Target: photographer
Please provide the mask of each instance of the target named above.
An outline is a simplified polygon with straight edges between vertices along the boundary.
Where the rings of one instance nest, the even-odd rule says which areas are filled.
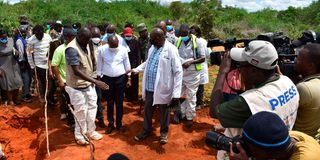
[[[250,157],[264,159],[273,159],[277,160],[281,159],[300,160],[315,160],[319,158],[320,146],[313,138],[303,133],[296,131],[288,131],[286,126],[282,120],[277,114],[269,112],[263,111],[252,116],[247,120],[243,126],[243,132],[241,138],[242,142],[236,142],[237,149],[240,151],[237,155],[232,148],[234,144],[230,143],[230,159],[232,160],[237,159],[246,160]]]
[[[319,118],[320,110],[320,103],[319,99],[320,93],[320,44],[310,43],[312,44],[308,44],[299,52],[295,66],[296,71],[302,76],[303,80],[296,85],[300,95],[299,106],[296,123],[295,121],[294,129],[305,133],[313,137],[317,134],[317,131],[320,127],[320,116]]]
[[[278,55],[276,50],[272,44],[266,41],[256,40],[250,42],[246,48],[233,48],[230,52],[225,54],[224,58],[219,70],[219,73],[214,86],[211,97],[210,114],[213,117],[218,118],[222,126],[226,129],[225,134],[232,137],[241,133],[241,129],[245,121],[252,115],[261,111],[269,111],[278,114],[282,120],[286,123],[287,129],[291,130],[295,121],[297,112],[299,97],[296,87],[288,77],[274,73],[277,66]],[[234,99],[223,103],[223,95],[222,88],[226,75],[230,70],[231,62],[231,58],[236,61],[240,62],[240,67],[241,79],[243,82],[246,91]],[[218,153],[218,159],[223,157],[223,153]]]

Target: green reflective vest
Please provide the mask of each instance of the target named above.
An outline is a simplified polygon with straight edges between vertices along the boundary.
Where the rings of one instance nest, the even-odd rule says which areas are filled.
[[[194,59],[198,59],[199,55],[198,57],[197,45],[196,40],[196,36],[192,34],[191,35],[191,39],[193,47]],[[202,69],[202,63],[198,63],[200,64],[195,64],[195,67],[196,71],[201,71]],[[176,46],[178,48],[178,50],[181,44],[182,40],[181,36],[180,36],[177,41]]]

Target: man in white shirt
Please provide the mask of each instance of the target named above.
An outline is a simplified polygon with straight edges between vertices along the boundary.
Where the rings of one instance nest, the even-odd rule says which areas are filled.
[[[166,20],[166,38],[170,43],[175,44],[178,39],[175,35],[175,30],[173,26],[173,21],[171,19],[167,19],[169,20]]]
[[[40,25],[36,25],[33,29],[33,31],[34,35],[29,38],[27,44],[27,50],[28,56],[27,56],[31,69],[36,69],[37,76],[39,84],[39,89],[42,103],[43,101],[44,103],[44,99],[46,88],[46,72],[48,69],[48,56],[47,58],[50,43],[52,40],[50,36],[48,34],[44,33],[44,28]],[[52,81],[52,77],[48,77],[49,83],[49,91],[47,99],[49,104],[52,104],[54,100],[53,94],[54,96],[54,94],[50,88]],[[49,67],[49,72],[51,72],[51,70]]]
[[[160,144],[166,144],[168,140],[167,137],[169,126],[170,113],[167,106],[169,103],[174,104],[178,104],[181,92],[182,80],[182,66],[179,57],[177,48],[165,39],[165,35],[163,31],[159,28],[155,28],[151,33],[150,38],[151,48],[149,49],[148,58],[146,61],[133,70],[134,73],[145,71],[144,72],[142,87],[142,97],[145,101],[144,110],[144,116],[143,131],[133,138],[137,141],[142,141],[151,134],[152,130],[152,114],[156,104],[160,109]]]
[[[99,48],[97,60],[97,75],[102,77],[102,81],[106,83],[109,87],[109,90],[106,91],[107,107],[107,117],[109,123],[105,134],[110,134],[114,128],[114,116],[113,118],[114,110],[114,104],[116,104],[116,128],[121,131],[123,131],[122,121],[123,111],[123,105],[124,93],[126,85],[126,78],[127,73],[129,73],[128,77],[129,81],[128,81],[127,85],[130,86],[130,73],[131,68],[128,53],[126,48],[119,44],[119,39],[115,36],[112,35],[108,37],[108,45],[101,46],[101,48]]]

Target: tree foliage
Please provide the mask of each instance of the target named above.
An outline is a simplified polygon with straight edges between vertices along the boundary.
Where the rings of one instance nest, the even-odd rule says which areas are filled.
[[[159,1],[141,0],[115,0],[110,2],[90,0],[28,0],[12,5],[0,1],[0,25],[4,28],[11,30],[19,26],[18,19],[19,15],[27,15],[33,25],[38,24],[45,24],[49,20],[61,20],[65,23],[70,23],[79,22],[83,24],[89,23],[102,24],[107,22],[112,23],[118,26],[120,32],[125,23],[130,22],[136,25],[143,22],[151,29],[157,21],[162,20],[171,19],[175,20],[177,25],[182,23],[193,24],[198,24],[207,38],[213,38],[217,37],[222,38],[230,37],[251,38],[247,36],[254,36],[266,32],[272,32],[281,31],[294,38],[298,37],[303,30],[310,29],[316,30],[320,29],[320,14],[319,10],[320,6],[320,1],[314,1],[310,6],[303,8],[298,8],[290,7],[286,10],[282,11],[276,11],[269,8],[254,13],[250,13],[243,9],[231,7],[223,7],[220,0],[195,0],[190,3],[174,2],[167,6],[160,6]]]

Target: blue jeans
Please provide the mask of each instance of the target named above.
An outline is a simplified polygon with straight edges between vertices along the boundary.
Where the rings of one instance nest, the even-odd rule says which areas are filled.
[[[21,77],[23,82],[22,92],[23,94],[23,98],[27,98],[31,97],[30,93],[30,89],[32,77],[31,69],[28,67],[24,67],[26,68],[20,68]]]

